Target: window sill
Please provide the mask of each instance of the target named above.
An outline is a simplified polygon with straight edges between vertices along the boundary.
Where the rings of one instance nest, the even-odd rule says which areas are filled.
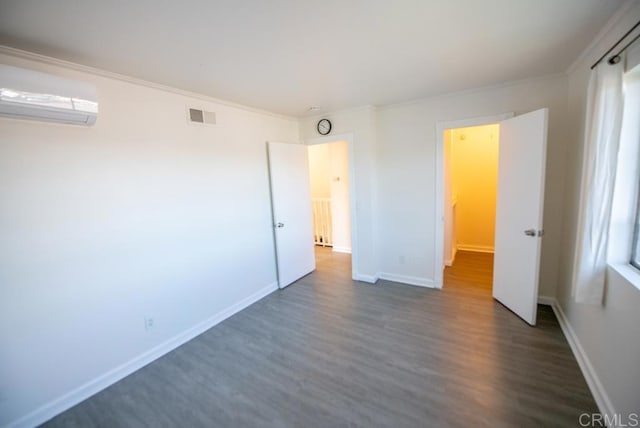
[[[640,291],[640,271],[629,264],[619,263],[617,264],[609,264],[609,268],[616,272],[628,282]]]

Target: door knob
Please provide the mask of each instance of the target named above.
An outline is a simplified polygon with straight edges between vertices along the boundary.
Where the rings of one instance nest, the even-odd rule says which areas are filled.
[[[524,234],[527,236],[535,237],[536,235],[536,230],[534,229],[528,229],[524,231]]]
[[[283,228],[284,226],[284,224],[280,222],[278,222],[276,226],[278,228]]]

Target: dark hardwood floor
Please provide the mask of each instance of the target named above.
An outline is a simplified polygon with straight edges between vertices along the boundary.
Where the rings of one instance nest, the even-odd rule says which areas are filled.
[[[252,427],[256,426],[293,427],[383,426],[396,427],[578,427],[579,414],[597,412],[596,405],[550,307],[538,307],[538,326],[533,329],[491,298],[491,255],[459,252],[455,265],[446,269],[443,291],[380,281],[376,286],[350,280],[350,256],[317,248],[317,271],[281,291],[275,292],[179,348],[48,422],[49,427]]]

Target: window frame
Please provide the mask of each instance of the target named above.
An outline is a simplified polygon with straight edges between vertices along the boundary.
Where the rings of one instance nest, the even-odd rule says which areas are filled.
[[[635,57],[631,62],[627,56],[627,70],[625,74],[625,97],[619,156],[614,190],[611,222],[609,226],[609,240],[607,253],[607,264],[611,270],[615,272],[640,291],[640,126],[635,118],[640,110],[640,45],[634,51]],[[627,114],[635,128],[627,128],[625,118]],[[629,151],[632,146],[635,150]]]
[[[640,271],[640,195],[636,195],[636,208],[634,217],[634,230],[632,239],[631,244],[631,250],[629,264],[636,269]],[[637,179],[638,185],[640,188],[640,168],[638,168],[638,174]],[[640,141],[637,142],[640,144]]]

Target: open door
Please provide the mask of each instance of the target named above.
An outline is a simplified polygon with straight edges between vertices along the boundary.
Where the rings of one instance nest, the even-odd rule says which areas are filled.
[[[303,276],[315,270],[315,259],[313,237],[311,203],[309,171],[307,149],[306,145],[284,143],[268,142],[268,157],[274,230],[278,284],[280,288],[284,288]]]
[[[548,109],[542,109],[500,122],[500,132],[496,218],[495,249],[493,287],[493,297],[531,325],[536,324],[540,255],[543,218],[543,207]]]

